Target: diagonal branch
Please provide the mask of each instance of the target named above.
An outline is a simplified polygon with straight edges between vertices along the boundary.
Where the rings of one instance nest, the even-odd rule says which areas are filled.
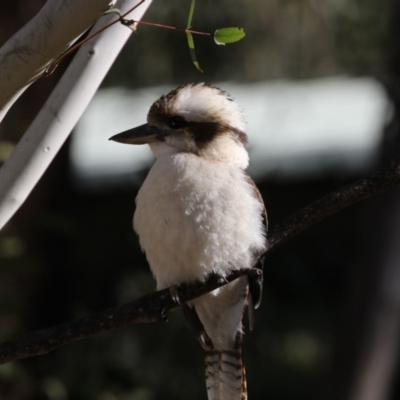
[[[266,255],[299,233],[327,217],[333,214],[374,195],[385,191],[400,184],[400,159],[394,161],[385,169],[368,177],[356,181],[336,191],[329,194],[305,207],[296,213],[286,218],[272,229],[268,236],[268,248],[265,253]]]
[[[0,344],[0,365],[12,361],[33,356],[45,354],[55,349],[72,342],[100,333],[133,323],[146,323],[155,322],[167,318],[167,312],[180,305],[218,288],[244,275],[252,276],[262,280],[262,271],[257,269],[242,269],[233,272],[223,280],[218,275],[212,275],[204,282],[196,282],[190,285],[184,284],[174,287],[172,292],[169,288],[149,294],[129,303],[86,317],[34,332],[18,338]]]
[[[45,66],[94,23],[101,17],[102,13],[108,9],[110,0],[86,0],[83,5],[80,0],[50,0],[45,3],[37,15],[6,42],[0,49],[0,120],[2,119],[18,96],[26,87],[40,75]]]
[[[243,269],[233,272],[224,279],[214,275],[210,276],[205,282],[179,285],[173,291],[166,289],[153,293],[121,306],[90,316],[31,333],[16,339],[0,344],[0,364],[28,357],[44,354],[69,343],[106,331],[133,323],[147,323],[165,319],[168,311],[182,303],[189,301],[226,284],[244,275],[252,276],[257,279],[261,279],[262,271],[255,269]],[[349,206],[400,184],[400,160],[391,163],[389,167],[378,173],[357,181],[322,198],[307,206],[298,212],[287,218],[270,231],[268,239],[269,246],[263,257],[307,228],[327,217]],[[179,302],[175,299],[178,294]]]
[[[24,202],[55,156],[69,135],[94,95],[98,88],[132,31],[118,24],[103,32],[84,44],[80,49],[41,110],[0,170],[0,231],[9,220]],[[132,8],[141,1],[137,0],[118,0],[117,5],[123,10]],[[132,12],[132,16],[138,21],[152,2],[149,0],[140,7]],[[102,17],[94,26],[93,31],[98,32],[116,16],[109,16]],[[2,66],[0,57],[0,88]],[[66,22],[71,25],[71,18]],[[74,3],[83,3],[74,0]]]

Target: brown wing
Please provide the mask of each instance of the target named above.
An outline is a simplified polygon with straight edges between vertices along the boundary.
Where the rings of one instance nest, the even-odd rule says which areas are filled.
[[[249,185],[252,187],[253,191],[253,196],[263,205],[264,205],[263,211],[261,215],[262,221],[265,229],[265,233],[267,234],[268,228],[268,223],[266,210],[263,199],[259,190],[249,175],[245,174],[246,179]]]
[[[249,277],[249,288],[248,307],[249,327],[251,331],[254,327],[255,315],[255,309],[257,309],[261,303],[262,295],[263,282],[257,277]],[[257,187],[252,179],[246,174],[246,179],[249,184],[253,189],[253,195],[260,203],[264,205],[263,199]],[[253,256],[255,261],[257,261],[254,267],[263,270],[264,258],[260,258],[263,252],[253,254]],[[268,225],[267,215],[265,205],[261,216],[265,231],[265,235],[267,235]],[[265,237],[265,248],[267,245],[267,240]]]

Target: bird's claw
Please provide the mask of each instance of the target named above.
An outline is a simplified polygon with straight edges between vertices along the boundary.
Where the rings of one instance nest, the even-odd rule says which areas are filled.
[[[160,315],[160,319],[165,322],[168,322],[168,318],[167,309],[163,308],[165,309],[162,309]]]
[[[178,286],[177,285],[173,285],[169,287],[170,293],[172,299],[177,305],[181,305],[182,303],[179,296],[178,290]]]

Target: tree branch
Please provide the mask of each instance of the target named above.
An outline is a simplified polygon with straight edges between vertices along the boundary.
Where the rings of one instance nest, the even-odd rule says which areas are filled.
[[[166,312],[179,305],[175,298],[177,293],[180,302],[184,303],[224,285],[244,275],[250,275],[257,279],[262,279],[262,271],[255,269],[242,269],[233,272],[224,279],[214,275],[210,276],[206,281],[180,285],[176,287],[172,295],[170,289],[165,289],[145,296],[139,299],[118,307],[90,316],[38,331],[4,343],[0,345],[0,364],[20,359],[43,354],[69,343],[106,331],[133,323],[147,323],[166,318]],[[322,198],[307,206],[295,214],[287,218],[270,231],[268,239],[269,246],[263,257],[305,229],[327,217],[349,206],[400,184],[400,160],[396,160],[386,169],[367,178],[361,179]]]
[[[13,340],[5,342],[0,345],[0,365],[12,361],[33,356],[45,354],[57,348],[72,342],[103,332],[133,323],[149,323],[167,318],[167,312],[180,305],[220,287],[244,275],[252,276],[258,279],[262,279],[262,271],[257,269],[242,269],[233,272],[223,280],[217,275],[210,275],[205,282],[197,282],[189,285],[185,284],[174,287],[173,292],[169,288],[149,294],[129,303],[86,317],[34,332]]]
[[[400,159],[394,161],[385,169],[368,177],[356,181],[336,191],[329,194],[305,207],[296,213],[286,218],[272,229],[268,236],[268,247],[264,255],[266,255],[299,233],[327,217],[350,206],[370,197],[396,186],[400,184]]]
[[[48,62],[56,57],[72,42],[97,20],[109,7],[110,0],[88,0],[83,2],[76,0],[51,0],[46,2],[38,14],[4,44],[0,50],[0,106],[0,120],[2,118],[24,88],[38,76]],[[14,96],[14,101],[10,99]]]
[[[0,231],[22,204],[43,174],[53,159],[83,113],[132,31],[118,23],[84,44],[74,58],[58,84],[39,113],[0,170]],[[152,1],[149,0],[129,15],[139,21]],[[140,0],[119,0],[117,6],[124,12],[137,4]],[[100,19],[92,29],[96,32],[109,23],[116,16],[108,15]],[[67,21],[71,26],[71,18]]]

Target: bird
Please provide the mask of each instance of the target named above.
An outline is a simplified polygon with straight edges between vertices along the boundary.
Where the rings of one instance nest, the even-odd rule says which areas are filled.
[[[228,93],[210,84],[202,83],[190,83],[181,86],[162,96],[151,105],[147,117],[147,123],[113,136],[109,140],[127,144],[148,144],[156,159],[137,194],[133,225],[156,281],[159,290],[181,284],[202,281],[214,273],[223,279],[232,271],[244,268],[262,268],[262,256],[266,250],[267,218],[264,203],[259,191],[246,171],[250,159],[246,148],[248,141],[243,110]],[[205,351],[207,396],[209,400],[244,400],[248,398],[245,370],[242,358],[243,330],[242,319],[247,306],[251,330],[254,324],[254,311],[261,302],[262,283],[247,276],[242,277],[222,287],[182,305],[185,320],[196,335]]]

